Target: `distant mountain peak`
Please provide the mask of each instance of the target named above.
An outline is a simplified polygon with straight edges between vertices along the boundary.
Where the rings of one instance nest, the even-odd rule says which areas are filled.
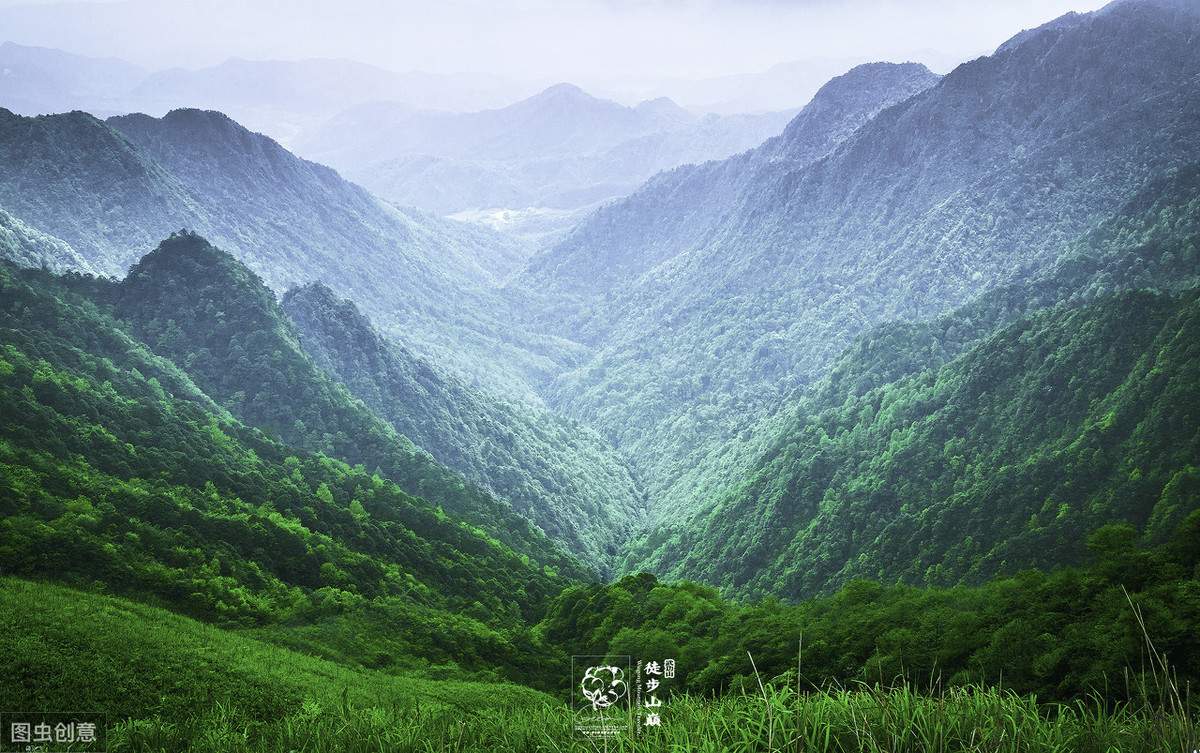
[[[639,112],[660,117],[669,117],[681,119],[688,119],[692,117],[689,111],[677,104],[674,100],[664,96],[643,101],[637,104],[635,109]]]
[[[538,94],[534,95],[533,99],[560,97],[594,98],[577,85],[565,82],[561,82],[548,87]]]
[[[216,110],[195,108],[177,108],[171,110],[164,115],[162,120],[169,122],[203,122],[227,124],[239,128],[244,128],[224,113]]]
[[[208,297],[237,302],[244,310],[253,307],[259,317],[285,329],[283,317],[279,315],[274,295],[259,276],[229,253],[213,245],[203,236],[186,228],[173,233],[138,261],[131,269],[123,284],[130,301],[144,302],[158,296],[170,298],[180,289],[196,292],[206,290]]]
[[[244,150],[248,148],[263,149],[275,153],[284,153],[284,148],[268,136],[248,129],[224,113],[216,110],[192,108],[180,108],[171,110],[160,118],[140,113],[116,116],[107,119],[106,123],[135,141],[153,134],[153,138],[171,140],[177,143],[190,139],[192,149],[205,144],[211,148]]]

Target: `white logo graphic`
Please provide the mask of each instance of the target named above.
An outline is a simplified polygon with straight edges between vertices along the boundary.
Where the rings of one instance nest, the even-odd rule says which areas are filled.
[[[610,707],[624,697],[627,691],[623,670],[615,666],[592,666],[587,669],[580,684],[584,697],[592,704],[593,711],[599,711]]]

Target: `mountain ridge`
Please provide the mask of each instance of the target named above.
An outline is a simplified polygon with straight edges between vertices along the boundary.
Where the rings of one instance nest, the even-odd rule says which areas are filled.
[[[731,179],[714,221],[695,236],[668,211],[673,185],[666,176],[611,210],[599,212],[555,250],[533,258],[528,276],[509,284],[531,300],[526,310],[549,331],[596,346],[591,361],[561,376],[548,392],[550,405],[594,426],[643,465],[639,469],[651,495],[665,494],[706,448],[737,434],[788,394],[819,377],[854,336],[883,321],[929,319],[996,286],[1025,265],[1050,265],[1064,246],[1098,223],[1158,176],[1200,159],[1200,139],[1192,125],[1200,112],[1200,58],[1193,44],[1200,18],[1155,7],[1128,4],[1039,35],[999,55],[963,64],[929,88],[879,111],[828,154],[807,165],[762,171],[744,188]],[[708,172],[734,171],[738,158],[707,168]],[[622,278],[626,257],[634,273]]]
[[[506,501],[581,558],[606,573],[611,571],[612,561],[643,516],[641,492],[622,459],[594,432],[542,409],[516,405],[479,392],[396,343],[385,340],[352,302],[339,298],[330,288],[317,283],[289,290],[280,304],[298,328],[303,348],[330,377],[337,380],[400,433],[431,454],[439,462]]]

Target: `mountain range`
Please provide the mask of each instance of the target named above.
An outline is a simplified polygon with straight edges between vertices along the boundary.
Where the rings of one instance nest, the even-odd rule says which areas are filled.
[[[1070,16],[1023,35],[993,55],[963,65],[921,92],[886,106],[828,151],[796,164],[769,156],[789,149],[785,139],[721,163],[665,173],[631,196],[593,214],[557,247],[537,256],[510,285],[528,300],[529,317],[550,331],[594,348],[591,360],[561,375],[547,392],[550,405],[593,426],[633,458],[653,500],[651,520],[712,501],[688,491],[707,454],[753,428],[825,373],[854,338],[885,322],[932,319],[1020,276],[1052,264],[1075,239],[1121,208],[1155,179],[1200,159],[1196,128],[1199,62],[1195,40],[1200,17],[1187,3],[1118,2],[1092,14]],[[822,122],[801,112],[794,125]],[[837,93],[836,79],[824,92]]]
[[[696,115],[661,97],[630,107],[590,96],[577,87],[563,83],[529,96],[529,88],[489,75],[398,73],[348,60],[261,61],[233,59],[206,68],[148,71],[118,59],[83,57],[55,49],[0,43],[0,105],[20,115],[39,115],[81,110],[103,117],[134,112],[162,116],[179,109],[218,110],[251,130],[265,133],[300,154],[333,167],[389,201],[442,214],[488,209],[526,210],[532,208],[579,210],[627,193],[658,170],[742,152],[777,134],[795,111]],[[575,216],[568,212],[550,230],[562,231]],[[520,234],[541,239],[545,232]]]
[[[332,165],[377,194],[391,200],[444,214],[474,209],[542,207],[574,210],[626,194],[655,172],[688,163],[720,158],[754,147],[780,131],[795,111],[723,116],[697,116],[663,97],[629,107],[594,97],[572,84],[557,84],[529,98],[503,108],[470,113],[431,112],[396,103],[372,103],[347,110],[297,140],[294,147],[302,155]]]
[[[505,324],[506,303],[496,293],[497,284],[521,265],[529,249],[485,228],[441,219],[387,204],[323,166],[301,160],[270,139],[245,129],[221,113],[180,109],[160,119],[142,115],[116,117],[104,122],[82,112],[28,118],[0,110],[0,154],[8,169],[0,179],[0,205],[38,231],[66,242],[97,272],[118,276],[171,232],[184,227],[200,233],[247,264],[278,292],[319,279],[359,303],[385,332],[402,327],[411,346],[496,389],[532,399],[523,375],[539,371],[546,350],[556,355],[562,346],[540,337],[525,342]],[[497,350],[514,351],[504,360],[486,354]],[[498,361],[521,371],[483,366]],[[397,274],[406,281],[400,288],[390,280]]]
[[[119,59],[82,56],[56,49],[5,42],[0,45],[0,105],[26,115],[50,114],[79,109],[101,116],[138,112],[159,115],[181,108],[212,109],[223,111],[252,129],[262,131],[285,143],[305,129],[315,127],[344,109],[374,101],[402,101],[421,109],[465,111],[505,105],[535,91],[500,77],[483,74],[434,74],[419,72],[398,73],[359,62],[335,59],[310,59],[295,61],[229,59],[215,65],[192,69],[179,68],[151,71]]]
[[[625,107],[562,84],[506,108],[444,114],[392,103],[355,104],[296,149],[361,177],[366,189],[218,112],[181,108],[162,116],[0,115],[0,250],[28,271],[6,266],[5,379],[23,418],[6,429],[7,463],[47,479],[96,453],[105,483],[135,498],[140,478],[168,485],[198,511],[135,532],[129,555],[150,563],[181,536],[213,570],[214,584],[247,603],[230,613],[250,620],[339,599],[432,591],[440,555],[454,599],[420,603],[478,639],[538,619],[556,587],[640,570],[707,582],[738,598],[804,598],[850,588],[855,578],[943,587],[1083,561],[1089,533],[1114,523],[1135,525],[1144,544],[1164,543],[1197,507],[1196,247],[1200,153],[1200,12],[1180,0],[1121,0],[1093,13],[1060,17],[941,77],[914,63],[865,63],[828,81],[795,116],[699,118],[665,99]],[[274,521],[284,547],[331,553],[327,563],[255,576],[253,541],[229,553],[178,521],[191,516]],[[438,212],[490,207],[558,209],[578,225],[537,231],[547,247],[394,203],[419,197]],[[41,518],[100,492],[68,486],[21,513]],[[149,564],[133,592],[186,606],[181,585],[154,584]],[[194,444],[209,458],[189,477],[178,459]],[[534,585],[511,607],[495,603],[524,576]],[[297,524],[330,538],[300,547]],[[398,540],[435,559],[392,550]]]

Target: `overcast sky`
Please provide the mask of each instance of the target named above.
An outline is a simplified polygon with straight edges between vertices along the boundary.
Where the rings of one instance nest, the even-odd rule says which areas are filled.
[[[61,2],[0,0],[0,38],[87,54],[123,57],[151,68],[211,65],[234,55],[253,59],[350,58],[401,71],[418,69],[433,72],[491,72],[525,80],[626,81],[632,78],[699,78],[760,71],[780,62],[820,58],[855,59],[915,59],[944,70],[950,63],[985,54],[1019,30],[1045,22],[1070,10],[1093,10],[1105,0],[536,0],[149,0]]]

